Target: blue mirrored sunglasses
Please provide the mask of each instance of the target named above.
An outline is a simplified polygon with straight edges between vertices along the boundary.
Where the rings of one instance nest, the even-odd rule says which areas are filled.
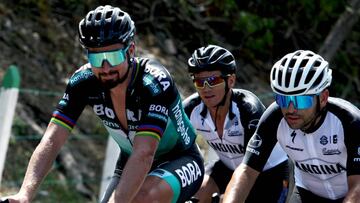
[[[316,95],[310,95],[292,96],[287,96],[276,94],[275,97],[276,103],[282,108],[288,108],[290,104],[291,103],[292,103],[294,108],[300,110],[307,109],[313,106],[314,102],[314,99]]]
[[[103,52],[92,52],[88,51],[88,59],[91,65],[96,68],[101,68],[104,60],[108,61],[108,63],[112,66],[116,66],[122,63],[126,60],[126,53],[130,46],[130,45],[123,49],[120,49]]]

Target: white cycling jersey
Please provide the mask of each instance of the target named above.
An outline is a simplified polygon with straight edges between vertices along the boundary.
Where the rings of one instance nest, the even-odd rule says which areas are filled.
[[[313,128],[312,132],[306,133],[300,130],[295,130],[291,129],[284,118],[278,105],[274,103],[267,109],[260,120],[258,128],[256,132],[249,142],[244,160],[247,165],[255,169],[260,170],[265,163],[273,147],[276,143],[280,143],[281,146],[293,161],[295,166],[295,184],[310,191],[318,196],[334,200],[344,197],[348,191],[347,176],[356,174],[360,175],[360,111],[353,105],[343,99],[335,98],[330,98],[319,123]]]
[[[219,137],[214,123],[205,105],[197,93],[195,93],[183,101],[185,111],[190,119],[193,126],[196,130],[206,141],[209,145],[217,154],[220,159],[228,168],[234,170],[242,162],[245,152],[246,145],[253,134],[260,118],[265,109],[264,105],[260,101],[254,94],[246,90],[240,89],[233,89],[232,92],[230,107],[224,123],[223,134],[222,138]],[[287,160],[287,156],[278,144],[273,151],[267,163],[263,168],[263,170],[269,169]]]

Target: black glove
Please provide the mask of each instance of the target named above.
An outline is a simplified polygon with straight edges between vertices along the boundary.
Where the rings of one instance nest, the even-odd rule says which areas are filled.
[[[3,199],[5,200],[1,199],[0,202],[1,203],[9,203],[9,200],[7,199]]]

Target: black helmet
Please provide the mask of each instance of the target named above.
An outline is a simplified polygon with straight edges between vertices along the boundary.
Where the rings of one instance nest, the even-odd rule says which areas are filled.
[[[135,33],[135,26],[128,13],[124,12],[119,8],[107,5],[105,6],[100,6],[93,10],[88,13],[85,18],[80,21],[79,26],[79,37],[80,43],[87,47],[98,47],[105,46],[117,43],[121,43],[126,45],[133,40]]]
[[[213,45],[207,45],[209,46],[202,47],[195,50],[190,58],[189,57],[188,64],[188,71],[191,73],[197,73],[203,71],[208,71],[219,70],[224,74],[231,74],[235,73],[236,67],[236,63],[233,55],[227,50],[226,49],[219,46]]]

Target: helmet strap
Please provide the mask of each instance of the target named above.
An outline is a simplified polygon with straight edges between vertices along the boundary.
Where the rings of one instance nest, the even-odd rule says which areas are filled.
[[[226,101],[226,99],[227,93],[228,93],[230,89],[228,85],[228,77],[226,77],[225,80],[225,92],[223,97],[221,101],[216,105],[217,107],[221,106],[225,106],[224,105]]]
[[[216,120],[217,116],[218,110],[220,106],[224,106],[226,101],[227,95],[230,89],[228,85],[228,77],[226,77],[225,80],[225,91],[224,95],[222,99],[216,106],[215,121],[215,131],[217,131],[217,124],[216,126],[217,122],[216,124],[217,118]]]

